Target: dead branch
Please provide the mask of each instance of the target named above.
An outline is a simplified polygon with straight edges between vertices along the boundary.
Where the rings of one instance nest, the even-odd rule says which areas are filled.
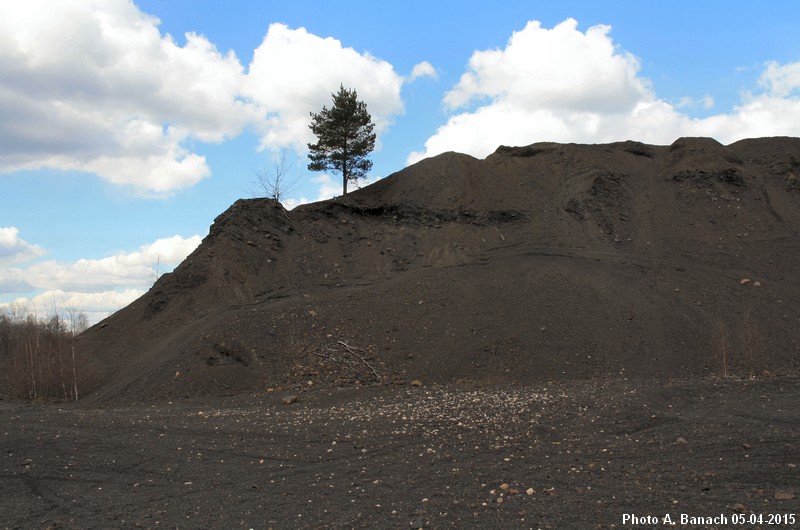
[[[371,371],[377,380],[380,380],[380,376],[373,366],[362,356],[356,353],[354,350],[365,351],[365,350],[359,348],[355,348],[350,346],[343,341],[339,340],[338,344],[342,345],[349,353],[357,358],[365,364]]]

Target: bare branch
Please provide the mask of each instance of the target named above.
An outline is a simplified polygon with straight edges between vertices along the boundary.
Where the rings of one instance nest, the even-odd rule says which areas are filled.
[[[266,197],[281,202],[285,200],[287,195],[296,188],[299,178],[288,175],[295,164],[287,159],[287,153],[288,147],[284,146],[277,153],[273,152],[271,162],[271,168],[254,170],[251,173],[251,185],[250,194],[254,197]]]

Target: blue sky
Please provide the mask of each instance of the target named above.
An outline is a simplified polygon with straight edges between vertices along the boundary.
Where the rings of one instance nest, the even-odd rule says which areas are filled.
[[[522,145],[540,141],[595,143],[631,139],[666,145],[681,136],[712,136],[725,143],[752,136],[800,135],[800,43],[795,26],[800,14],[798,2],[422,2],[278,2],[187,0],[34,0],[0,4],[0,307],[15,301],[46,313],[53,305],[77,307],[95,321],[140,296],[152,284],[156,262],[160,271],[170,270],[197,245],[216,216],[239,198],[252,196],[252,171],[267,168],[275,152],[288,152],[297,183],[286,206],[331,197],[340,187],[339,179],[306,171],[307,113],[320,110],[340,83],[357,89],[372,113],[379,135],[371,179],[384,177],[422,158],[453,149],[483,158],[501,144]]]

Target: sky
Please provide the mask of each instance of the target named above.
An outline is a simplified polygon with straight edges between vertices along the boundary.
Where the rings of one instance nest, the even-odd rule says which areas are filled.
[[[666,146],[681,136],[710,136],[727,145],[742,138],[779,135],[800,136],[800,40],[797,36],[800,4],[792,0],[703,2],[580,1],[405,1],[83,0],[0,0],[0,310],[23,308],[41,315],[62,308],[78,309],[94,323],[146,293],[158,276],[171,270],[199,244],[215,218],[237,200],[259,195],[253,173],[271,170],[282,155],[287,163],[286,208],[341,194],[340,177],[307,171],[310,112],[319,112],[340,85],[355,89],[370,111],[378,137],[369,181],[376,181],[426,157],[453,150],[484,158],[500,145],[526,145],[540,141],[600,143],[632,139]]]

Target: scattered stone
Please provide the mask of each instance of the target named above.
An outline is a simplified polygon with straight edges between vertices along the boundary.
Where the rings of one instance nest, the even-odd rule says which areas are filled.
[[[742,446],[742,448],[746,451],[750,450],[752,447],[752,445],[748,443],[743,443]]]
[[[496,499],[496,503],[498,504],[502,504],[504,502],[504,498],[501,496]]]
[[[676,439],[674,443],[680,445],[687,444],[688,442],[684,437],[680,437]]]
[[[751,282],[751,279],[749,278],[743,278],[739,281],[740,285],[745,285]]]
[[[761,287],[762,285],[763,284],[759,281],[756,281],[752,284],[756,287]]]
[[[731,506],[731,510],[738,513],[745,513],[748,511],[746,507],[741,503],[736,503]]]
[[[510,487],[510,485],[508,483],[504,483],[500,485],[499,488],[504,491],[508,490]]]
[[[530,496],[531,495],[535,494],[535,490],[533,488],[529,488],[526,490],[526,494]]]
[[[283,398],[282,399],[282,403],[286,405],[292,404],[298,401],[298,396],[296,395],[290,395]]]
[[[774,497],[775,500],[794,500],[796,496],[794,491],[783,490],[779,490],[775,492]]]
[[[418,379],[417,379],[410,381],[410,385],[416,387],[420,387],[422,386],[422,382]]]

